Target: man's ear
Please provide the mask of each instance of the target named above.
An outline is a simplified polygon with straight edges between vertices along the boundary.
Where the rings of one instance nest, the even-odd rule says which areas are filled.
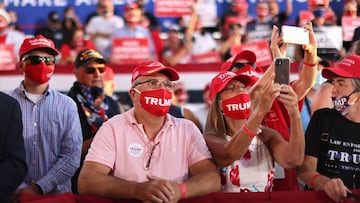
[[[132,87],[128,92],[129,95],[132,100],[135,96],[135,92],[136,93],[134,89]]]
[[[25,69],[25,63],[20,61],[16,63],[16,68],[22,73],[24,73]]]
[[[79,76],[79,69],[77,68],[74,69],[74,74],[77,80],[78,80]]]

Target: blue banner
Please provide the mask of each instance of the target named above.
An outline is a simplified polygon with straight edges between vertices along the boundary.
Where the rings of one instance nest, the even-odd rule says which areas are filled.
[[[82,21],[85,22],[86,17],[96,9],[97,0],[1,0],[5,5],[7,10],[11,9],[16,11],[18,16],[18,22],[23,31],[27,34],[33,34],[35,29],[46,24],[48,13],[55,10],[59,12],[62,19],[64,10],[68,6],[74,7],[76,12]],[[307,1],[303,0],[293,0],[293,11],[289,21],[289,22],[294,24],[300,10],[307,10]],[[230,4],[231,0],[216,0],[218,16],[220,18],[226,11],[230,9]],[[118,15],[122,16],[123,7],[129,2],[133,2],[133,0],[114,0],[115,11]],[[330,5],[338,16],[341,15],[343,4],[343,0],[330,0]],[[158,18],[159,22],[165,31],[165,25],[177,21],[173,18]],[[254,16],[255,10],[256,0],[249,0],[249,13]],[[155,0],[147,0],[146,10],[150,12],[154,12],[154,4]],[[286,7],[286,0],[278,0],[280,7],[280,11],[284,11]]]

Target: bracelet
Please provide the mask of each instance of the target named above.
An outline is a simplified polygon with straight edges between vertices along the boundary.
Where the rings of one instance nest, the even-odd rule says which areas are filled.
[[[184,183],[182,182],[180,182],[179,185],[181,192],[181,199],[185,199],[186,197],[186,188]]]
[[[303,60],[303,64],[310,67],[313,67],[318,65],[318,62],[312,63],[313,64],[309,63],[308,63],[304,61]]]
[[[245,123],[244,123],[242,127],[243,132],[250,136],[250,137],[254,137],[258,134],[257,133],[248,128]]]
[[[310,180],[310,187],[314,189],[315,189],[315,179],[322,174],[317,173],[313,175]]]

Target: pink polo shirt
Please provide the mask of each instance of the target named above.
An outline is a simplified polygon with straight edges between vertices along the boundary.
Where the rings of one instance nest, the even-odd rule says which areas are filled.
[[[143,129],[143,125],[136,122],[134,115],[134,109],[130,110],[122,114],[113,117],[103,124],[95,136],[85,160],[104,164],[112,169],[111,175],[130,181],[143,182],[147,181],[146,175],[154,175],[169,180],[180,182],[186,180],[189,174],[189,166],[201,160],[211,158],[211,155],[203,137],[198,128],[191,121],[180,118],[176,118],[168,114],[164,125],[156,137],[154,141],[150,141],[147,137]],[[146,164],[149,160],[151,149],[154,148],[149,168],[146,170]],[[155,146],[156,142],[160,144]]]

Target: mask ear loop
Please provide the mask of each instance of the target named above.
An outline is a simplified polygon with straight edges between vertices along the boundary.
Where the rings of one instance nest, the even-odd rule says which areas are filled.
[[[134,87],[131,89],[140,94],[142,93],[137,89]]]
[[[348,96],[350,98],[351,95],[355,93],[360,93],[360,91],[356,89]],[[359,97],[358,97],[351,103],[355,104],[359,99]]]

